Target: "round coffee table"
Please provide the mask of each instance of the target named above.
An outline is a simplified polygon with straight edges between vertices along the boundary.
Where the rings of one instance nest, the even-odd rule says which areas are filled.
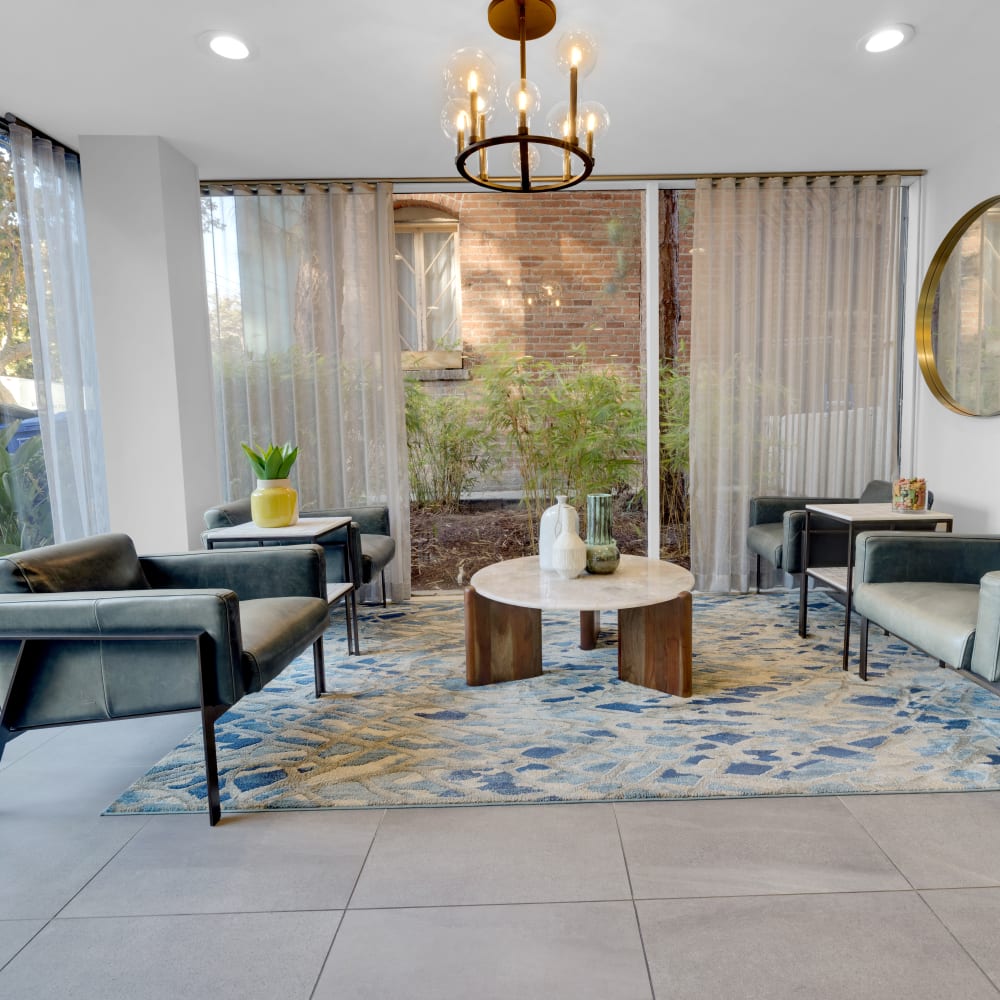
[[[581,617],[581,648],[594,648],[601,610],[618,610],[618,672],[621,679],[687,698],[691,692],[691,591],[694,581],[689,571],[670,563],[626,554],[614,574],[584,575],[567,581],[550,571],[540,570],[537,556],[501,561],[474,573],[465,595],[467,684],[476,685],[533,677],[542,673],[541,612],[547,610],[578,611]]]

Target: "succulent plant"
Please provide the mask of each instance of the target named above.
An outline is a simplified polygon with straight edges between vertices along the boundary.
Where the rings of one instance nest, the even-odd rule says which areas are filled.
[[[292,467],[297,457],[299,449],[288,443],[280,447],[272,443],[265,449],[257,449],[245,443],[240,443],[258,479],[266,480],[281,479],[287,478]]]

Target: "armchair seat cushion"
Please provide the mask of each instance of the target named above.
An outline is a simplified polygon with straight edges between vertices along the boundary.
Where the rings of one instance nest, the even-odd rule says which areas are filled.
[[[362,583],[368,583],[378,576],[393,558],[396,550],[395,539],[387,535],[362,534],[360,538],[361,544]]]
[[[853,604],[856,611],[914,646],[956,668],[966,669],[970,667],[976,634],[980,589],[979,584],[927,582],[895,582],[891,583],[859,583],[854,590]]]
[[[241,662],[244,689],[249,692],[259,691],[285,668],[301,649],[304,635],[311,635],[311,643],[323,635],[329,619],[329,607],[325,599],[306,597],[274,597],[255,600],[241,601],[239,606],[243,648]]]

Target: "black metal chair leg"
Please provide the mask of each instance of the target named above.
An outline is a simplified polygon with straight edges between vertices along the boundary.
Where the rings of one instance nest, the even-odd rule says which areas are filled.
[[[207,796],[210,827],[217,825],[221,818],[221,808],[218,767],[214,726],[215,721],[226,711],[226,706],[204,706],[201,712],[205,760]]]
[[[357,610],[356,589],[352,589],[349,595],[351,603],[351,615],[353,623],[354,643],[354,650],[355,654],[360,654],[358,615]]]
[[[382,602],[382,606],[387,608],[386,584],[385,577],[385,572],[384,568],[381,572],[381,580]]]
[[[317,699],[326,691],[325,664],[324,662],[323,641],[322,636],[313,643],[315,691]]]
[[[865,617],[861,617],[860,628],[859,671],[859,677],[863,680],[867,680],[868,639],[869,637],[869,620]]]
[[[345,615],[345,621],[347,636],[348,650],[349,656],[358,652],[354,644],[354,636],[351,615],[351,608],[349,595],[345,595],[344,599]]]
[[[756,593],[759,594],[760,592],[761,556],[758,553],[756,556]]]

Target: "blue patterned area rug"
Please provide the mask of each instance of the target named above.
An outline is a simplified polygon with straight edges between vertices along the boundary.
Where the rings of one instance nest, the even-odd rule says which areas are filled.
[[[773,592],[757,596],[695,595],[693,697],[685,700],[617,680],[614,614],[605,615],[597,649],[578,649],[578,615],[543,615],[543,676],[473,689],[465,685],[462,601],[447,597],[420,599],[396,607],[361,609],[362,656],[348,657],[343,625],[334,617],[326,642],[330,693],[317,702],[313,690],[311,654],[301,657],[261,693],[243,700],[217,723],[223,807],[230,811],[857,793],[1000,789],[1000,698],[873,628],[868,683],[839,668],[843,608],[819,594],[811,598],[809,639],[797,637],[797,593]],[[199,729],[108,807],[107,814],[204,811],[203,754]]]

